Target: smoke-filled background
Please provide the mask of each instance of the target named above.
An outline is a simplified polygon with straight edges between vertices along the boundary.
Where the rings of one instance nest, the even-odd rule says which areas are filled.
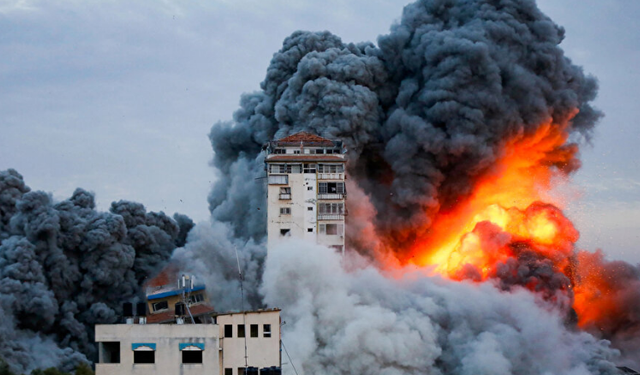
[[[268,51],[275,52],[267,69],[248,69],[241,74],[262,83],[258,91],[243,95],[233,121],[217,123],[209,133],[214,152],[215,181],[208,197],[211,222],[195,226],[184,243],[188,219],[148,213],[138,204],[115,202],[106,214],[97,212],[91,194],[78,190],[70,199],[53,201],[46,193],[29,193],[16,171],[3,172],[10,181],[2,247],[2,277],[12,287],[3,306],[10,345],[47,344],[53,356],[34,365],[71,365],[92,352],[87,329],[93,323],[114,320],[119,298],[137,296],[141,281],[164,263],[175,245],[174,262],[205,277],[216,309],[241,308],[234,250],[239,249],[249,304],[256,308],[265,304],[283,308],[285,343],[289,342],[294,362],[305,372],[348,373],[358,371],[377,373],[613,373],[612,362],[638,365],[638,268],[623,262],[607,262],[600,254],[573,253],[576,237],[568,224],[566,246],[554,250],[554,256],[544,256],[522,241],[517,246],[494,226],[480,226],[480,237],[498,247],[508,244],[515,255],[498,267],[486,283],[452,282],[404,267],[381,271],[387,260],[405,262],[415,241],[428,233],[438,212],[463,201],[502,158],[511,139],[537,134],[545,123],[571,136],[552,148],[554,158],[542,160],[561,174],[572,173],[580,166],[573,142],[589,142],[600,114],[593,105],[598,85],[558,48],[566,34],[530,1],[419,1],[406,7],[400,20],[386,31],[404,4],[394,4],[394,11],[372,11],[370,4],[356,4],[344,8],[321,7],[333,22],[318,26],[331,32],[294,32]],[[103,186],[128,198],[136,180],[155,167],[163,172],[159,183],[144,190],[139,200],[150,199],[162,208],[192,199],[192,194],[175,194],[177,186],[194,184],[201,176],[190,166],[172,175],[167,158],[193,156],[193,147],[175,131],[193,115],[184,110],[192,97],[188,90],[219,90],[230,101],[228,87],[241,87],[240,81],[226,74],[235,66],[214,37],[214,62],[224,61],[224,79],[202,88],[202,76],[186,81],[158,74],[191,65],[176,65],[175,53],[211,45],[211,36],[193,36],[215,23],[205,17],[212,9],[188,9],[166,3],[149,17],[173,26],[159,29],[143,23],[140,42],[176,46],[153,57],[137,44],[108,70],[100,71],[91,56],[107,56],[126,37],[115,33],[74,64],[65,63],[63,49],[52,63],[102,77],[102,87],[80,82],[71,97],[92,97],[91,107],[100,110],[104,93],[126,93],[121,106],[89,119],[110,124],[108,131],[93,133],[133,149],[139,158],[106,155],[89,142],[81,143],[97,153],[94,174],[115,177]],[[254,179],[264,174],[260,148],[265,141],[300,130],[344,139],[350,148],[350,246],[362,255],[352,254],[345,273],[335,256],[321,248],[281,245],[265,263],[265,187]],[[147,56],[143,81],[167,82],[172,94],[164,97],[157,88],[146,97],[150,107],[181,112],[147,130],[137,124],[145,111],[131,113],[129,100],[140,95],[116,85],[135,73],[136,57]],[[606,306],[581,327],[593,336],[575,327],[569,287],[578,282],[601,294],[591,297]],[[21,2],[4,7],[2,16],[16,27],[37,23],[44,11],[58,21],[70,16],[59,8]],[[41,93],[36,102],[57,114],[52,124],[74,121],[71,106],[54,111],[55,95],[22,84],[22,93]],[[341,34],[344,23],[361,29],[382,15],[394,14],[375,35]],[[628,189],[616,199],[629,199],[635,195],[633,174],[608,184],[598,178],[599,189]],[[71,16],[84,20],[100,36],[103,13],[81,7]],[[255,20],[287,29],[281,38],[299,27],[274,20],[263,5]],[[144,151],[149,139],[172,142],[157,159]],[[26,318],[48,302],[52,308],[48,326]],[[253,21],[226,27],[220,39],[246,33]],[[94,215],[112,219],[104,234],[93,237]],[[34,84],[39,76],[24,72],[6,81]],[[633,205],[623,210],[613,204],[620,220],[638,217]],[[37,60],[38,54],[7,43],[6,50]],[[14,132],[23,115],[7,109],[7,123]],[[3,354],[15,367],[29,368],[31,357],[16,358]],[[577,262],[584,266],[566,274],[554,262]],[[109,171],[110,162],[131,173],[131,181]],[[259,52],[246,48],[238,57],[244,61],[259,59]],[[464,269],[461,279],[481,280],[477,269]],[[34,306],[20,305],[32,293],[45,296]],[[115,23],[130,24],[135,11],[117,16]],[[210,63],[206,56],[185,54],[199,66]],[[535,206],[558,219],[563,214],[553,207]],[[251,6],[244,3],[237,8],[227,4],[225,9],[245,14]],[[19,103],[22,97],[14,95],[4,103]],[[66,128],[65,136],[78,137],[73,128]],[[611,133],[631,128],[618,123]],[[587,59],[588,52],[576,50],[576,57]],[[620,13],[631,18],[634,5]],[[575,205],[574,215],[590,211]],[[532,294],[528,279],[540,285]],[[224,113],[212,118],[228,118],[229,102]],[[101,284],[118,285],[105,293]],[[136,143],[130,133],[148,141]],[[29,33],[21,43],[33,43]],[[614,350],[602,338],[613,340]],[[87,268],[97,262],[105,267]]]
[[[174,248],[184,244],[186,234],[193,224],[187,216],[177,214],[172,218],[162,213],[147,212],[142,204],[125,201],[113,202],[109,212],[97,212],[93,193],[78,188],[69,199],[56,203],[49,194],[41,191],[32,191],[17,171],[11,169],[0,172],[0,314],[0,358],[5,361],[16,371],[27,371],[41,367],[59,367],[67,371],[72,370],[80,363],[97,360],[97,351],[93,339],[94,324],[115,323],[121,319],[123,301],[144,300],[142,284],[165,266]]]

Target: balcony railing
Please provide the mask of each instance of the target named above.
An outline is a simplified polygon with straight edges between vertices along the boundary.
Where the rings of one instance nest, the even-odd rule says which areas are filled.
[[[321,180],[344,180],[344,174],[342,173],[319,173],[318,175],[318,179]]]
[[[279,194],[279,199],[282,200],[291,200],[291,194]]]
[[[344,194],[330,193],[322,193],[318,194],[318,199],[323,200],[340,200],[344,199]]]
[[[318,220],[320,221],[339,220],[344,220],[344,214],[319,214],[318,216]]]

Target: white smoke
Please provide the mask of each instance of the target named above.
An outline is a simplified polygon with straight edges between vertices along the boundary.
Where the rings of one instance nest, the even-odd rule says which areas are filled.
[[[299,374],[459,374],[470,375],[493,374],[617,374],[611,361],[618,357],[618,351],[610,348],[608,341],[598,340],[589,334],[568,329],[563,322],[564,314],[523,288],[504,293],[490,283],[453,282],[428,275],[428,269],[407,270],[400,276],[386,275],[374,267],[363,265],[363,259],[351,257],[343,259],[332,250],[321,246],[292,240],[270,249],[266,262],[261,290],[268,306],[282,308],[284,343]],[[291,364],[282,366],[285,374],[293,374]]]

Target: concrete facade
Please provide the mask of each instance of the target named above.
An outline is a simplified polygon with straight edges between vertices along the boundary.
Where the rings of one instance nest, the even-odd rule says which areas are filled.
[[[99,360],[96,364],[96,375],[149,375],[153,374],[166,375],[240,375],[244,373],[244,366],[261,368],[274,366],[281,367],[280,343],[280,309],[265,310],[220,314],[213,317],[215,324],[119,324],[95,326],[95,340],[98,344]],[[192,359],[195,354],[200,363],[183,363]],[[140,361],[150,361],[150,355],[152,363],[140,363]],[[185,351],[202,353],[188,353],[184,355]]]
[[[241,375],[245,364],[245,338],[246,340],[247,366],[261,368],[274,366],[281,367],[280,344],[280,317],[279,310],[266,310],[266,311],[230,313],[216,316],[216,320],[220,330],[219,335],[222,349],[220,361],[223,375]],[[237,328],[243,324],[245,328],[245,337],[239,337]],[[228,330],[231,325],[231,335],[226,335],[224,329]],[[252,325],[256,330],[252,333]],[[268,326],[268,332],[264,327]]]
[[[190,375],[214,375],[220,373],[219,352],[219,327],[213,324],[179,325],[149,324],[145,325],[131,324],[116,324],[112,325],[95,325],[95,339],[99,346],[99,363],[96,363],[96,375],[120,375],[124,374],[141,375],[173,375],[177,374]],[[192,347],[203,347],[202,364],[182,364],[182,350],[191,348],[180,344],[204,344]],[[143,344],[154,344],[155,358],[155,363],[134,364],[134,352],[141,350],[146,351],[152,348]],[[106,363],[108,343],[115,343],[119,343],[119,363]]]
[[[267,184],[268,248],[289,236],[303,239],[334,248],[339,252],[344,253],[346,202],[347,193],[345,185],[346,173],[346,150],[341,142],[330,140],[309,133],[301,132],[278,140],[270,142],[266,148],[267,154],[265,159],[267,175]]]

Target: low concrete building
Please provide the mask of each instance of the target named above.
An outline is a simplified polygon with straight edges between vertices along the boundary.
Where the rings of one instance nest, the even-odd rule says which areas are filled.
[[[216,316],[217,323],[220,328],[219,334],[222,352],[221,365],[223,375],[243,375],[245,367],[253,367],[262,368],[274,366],[280,367],[281,360],[280,347],[280,310],[262,310],[256,311],[220,314]]]
[[[96,365],[96,375],[125,375],[129,374],[142,375],[152,374],[167,375],[179,374],[186,375],[243,375],[247,367],[259,368],[274,367],[281,368],[280,345],[280,309],[262,310],[220,314],[212,316],[213,323],[197,324],[129,324],[95,325],[95,339],[99,346],[99,361]]]
[[[217,325],[211,324],[191,324],[187,325],[161,324],[115,324],[113,325],[96,325],[95,330],[96,337],[99,347],[99,361],[96,365],[96,375],[112,375],[135,374],[139,375],[170,374],[198,375],[211,374],[219,374],[220,369],[219,354],[219,329]]]

